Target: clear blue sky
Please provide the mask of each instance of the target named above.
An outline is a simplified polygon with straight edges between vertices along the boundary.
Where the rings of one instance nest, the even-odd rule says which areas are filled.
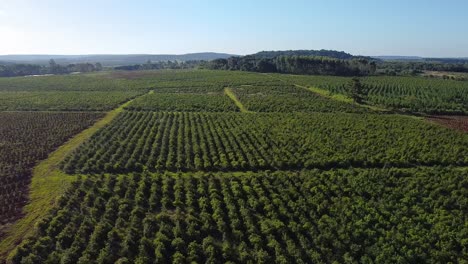
[[[263,50],[309,49],[335,49],[363,55],[410,55],[448,57],[462,56],[468,58],[468,0],[462,0],[300,0],[165,0],[41,0],[0,0],[0,54],[97,54],[148,53],[157,54],[166,53],[175,54],[210,51],[237,54],[248,54]]]

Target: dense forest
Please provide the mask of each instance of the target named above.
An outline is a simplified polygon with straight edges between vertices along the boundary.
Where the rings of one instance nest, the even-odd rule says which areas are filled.
[[[224,70],[236,70],[260,72],[298,74],[321,75],[355,76],[364,75],[369,75],[374,74],[376,70],[376,66],[375,62],[364,59],[356,59],[344,60],[327,57],[309,56],[280,56],[272,58],[263,58],[252,55],[241,57],[233,57],[226,59],[218,59],[205,63],[203,66],[209,69]]]
[[[433,61],[423,61],[425,62],[417,61],[389,61],[379,62],[377,65],[379,74],[388,75],[414,75],[426,71],[433,71],[456,72],[468,72],[468,61],[464,61],[450,60],[447,61],[443,60],[435,60]]]

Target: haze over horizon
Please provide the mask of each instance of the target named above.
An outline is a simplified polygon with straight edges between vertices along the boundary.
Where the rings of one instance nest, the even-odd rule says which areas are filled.
[[[325,2],[317,1],[293,0],[287,2],[262,0],[253,2],[247,0],[223,2],[203,0],[151,1],[147,0],[119,3],[108,0],[97,1],[85,0],[77,2],[49,0],[39,2],[30,0],[0,0],[0,55],[31,54],[57,55],[63,54],[181,54],[203,52],[216,52],[243,55],[265,50],[328,49],[348,52],[355,55],[378,56],[464,57],[468,57],[468,35],[464,34],[468,18],[465,14],[468,9],[468,1],[450,0],[443,3],[433,0],[425,1],[419,0],[408,2],[400,0],[383,3],[368,0],[354,1],[334,0]]]

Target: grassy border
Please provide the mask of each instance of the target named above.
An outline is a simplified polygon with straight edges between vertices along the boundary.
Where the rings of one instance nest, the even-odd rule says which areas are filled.
[[[225,87],[224,91],[227,96],[233,101],[234,101],[235,105],[240,109],[240,112],[247,113],[253,113],[253,112],[247,109],[240,101],[232,91],[231,88],[227,87]]]
[[[31,182],[29,196],[29,203],[23,208],[24,216],[20,219],[6,228],[4,237],[0,243],[0,262],[11,257],[16,246],[25,238],[33,234],[35,223],[47,214],[51,208],[55,205],[56,201],[63,193],[71,183],[77,179],[77,176],[69,175],[61,171],[58,167],[63,159],[101,128],[108,124],[132,102],[136,98],[126,102],[108,113],[93,125],[76,135],[49,155],[47,159],[42,161],[34,167]]]

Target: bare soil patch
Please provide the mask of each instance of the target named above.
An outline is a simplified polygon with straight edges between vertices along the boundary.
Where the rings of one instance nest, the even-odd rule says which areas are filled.
[[[460,130],[461,131],[468,132],[468,116],[431,116],[426,119],[430,121],[434,122],[452,129]]]

